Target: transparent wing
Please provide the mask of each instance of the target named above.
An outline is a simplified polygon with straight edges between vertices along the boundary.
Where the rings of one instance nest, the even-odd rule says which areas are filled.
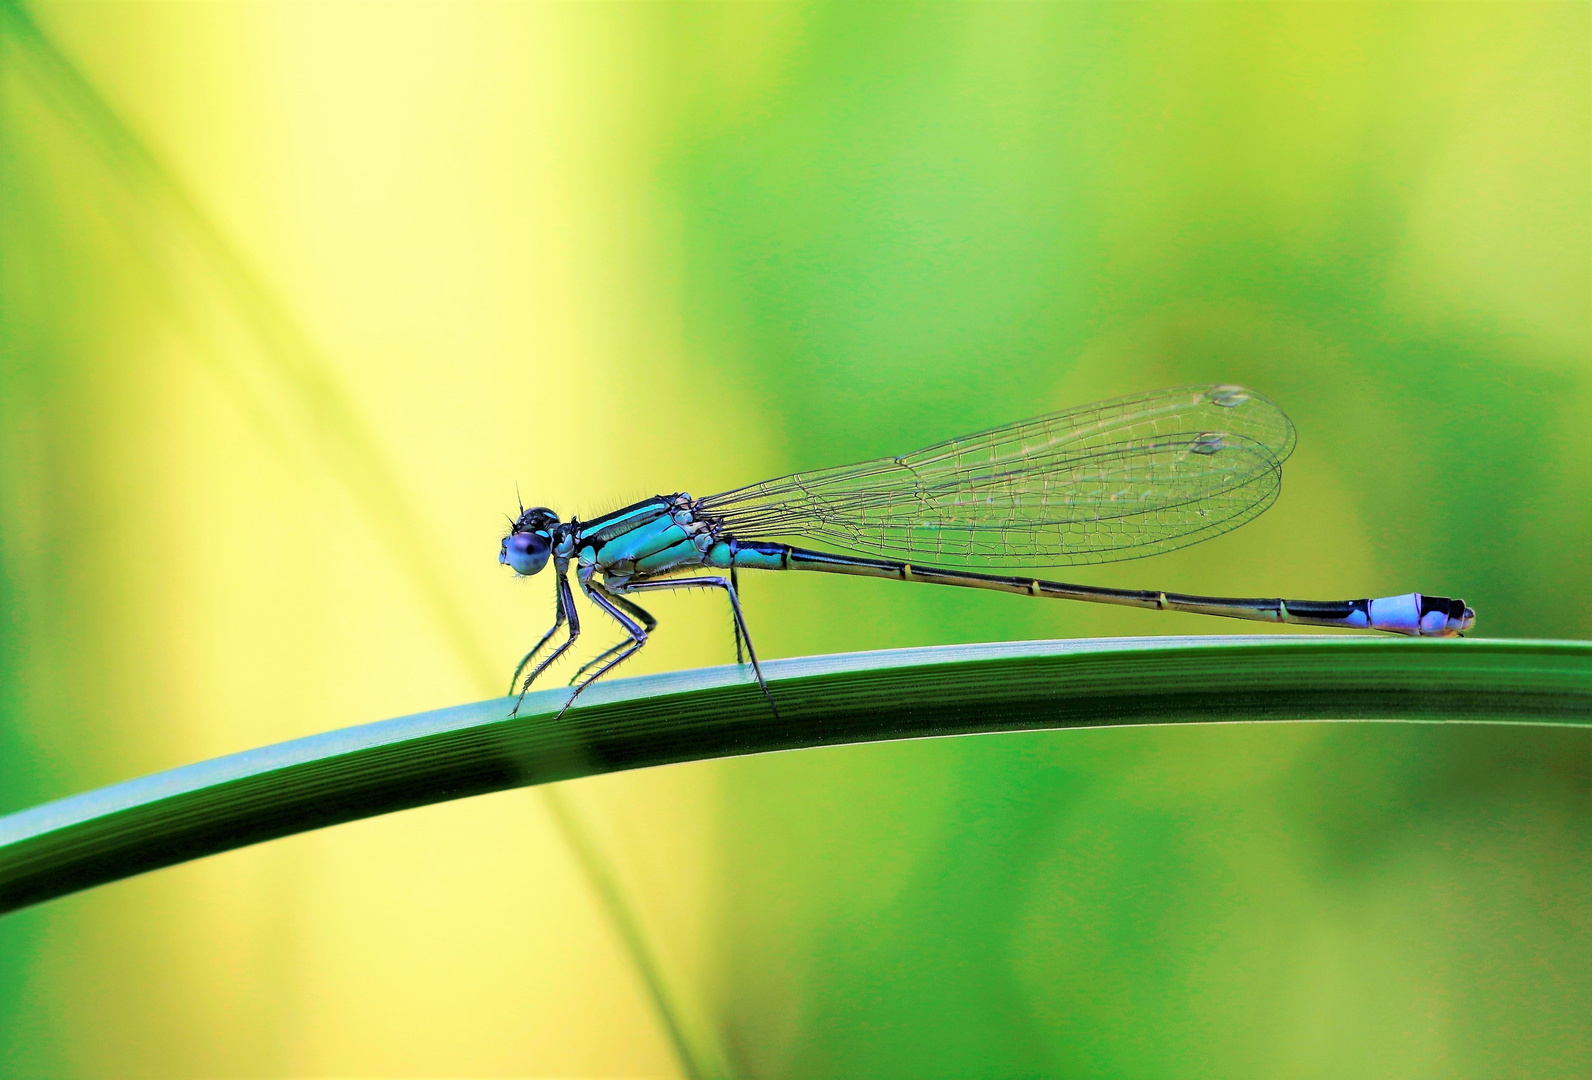
[[[946,441],[911,454],[789,476],[703,498],[699,508],[740,539],[794,539],[889,557],[943,565],[1035,566],[1106,562],[1136,558],[1189,545],[1238,527],[1264,511],[1279,494],[1282,464],[1294,447],[1293,425],[1275,403],[1253,391],[1229,385],[1177,388],[1097,403]]]

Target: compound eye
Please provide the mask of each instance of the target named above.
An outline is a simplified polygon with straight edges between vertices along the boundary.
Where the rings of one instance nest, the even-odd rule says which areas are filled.
[[[514,533],[504,540],[500,561],[506,563],[519,575],[528,576],[539,572],[547,563],[550,551],[550,536],[544,532],[520,531]]]

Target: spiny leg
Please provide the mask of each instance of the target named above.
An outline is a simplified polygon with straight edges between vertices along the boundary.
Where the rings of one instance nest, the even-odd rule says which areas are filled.
[[[617,599],[600,584],[592,580],[589,574],[583,573],[579,578],[580,585],[587,598],[601,608],[619,623],[630,636],[630,641],[621,644],[618,655],[609,660],[583,681],[574,686],[573,692],[555,719],[561,718],[582,691],[618,664],[638,651],[647,641],[648,631],[631,618],[612,601]]]
[[[640,606],[604,588],[604,592],[607,597],[641,623],[648,634],[652,633],[657,627],[657,619]],[[572,686],[586,672],[600,664],[616,653],[627,648],[633,643],[627,638],[582,665],[577,670],[569,681]]]
[[[630,647],[633,643],[632,639],[627,638],[580,665],[566,684],[573,686],[587,671],[604,662],[616,653]]]
[[[732,605],[732,626],[735,648],[737,665],[743,664],[742,635],[740,620],[736,617]],[[732,563],[730,570],[730,584],[734,595],[738,597],[739,591],[736,567]]]
[[[731,581],[720,576],[689,578],[673,578],[649,582],[632,582],[625,585],[626,591],[642,591],[697,586],[720,588],[725,590],[730,600],[732,614],[739,636],[745,640],[746,650],[757,682],[776,718],[779,719],[778,709],[764,679],[741,608],[737,591]]]
[[[574,644],[581,632],[578,615],[575,609],[572,592],[568,583],[566,573],[558,573],[556,593],[561,615],[568,618],[569,635],[563,643],[539,663],[525,679],[511,715],[516,716],[525,695],[536,678]],[[521,669],[529,659],[528,655],[526,661],[522,661]],[[551,637],[552,631],[546,636]]]
[[[574,686],[572,694],[555,718],[559,719],[574,703],[581,692],[599,679],[611,669],[631,656],[643,647],[645,640],[631,639],[618,646],[619,654],[610,660],[584,681]]]
[[[566,622],[566,612],[561,591],[555,582],[555,623],[522,659],[517,666],[511,678],[508,694],[513,694],[523,672],[532,659],[548,642]]]

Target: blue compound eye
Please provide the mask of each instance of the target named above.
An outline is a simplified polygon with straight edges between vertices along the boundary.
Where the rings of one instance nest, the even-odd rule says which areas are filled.
[[[546,532],[528,531],[518,531],[503,540],[500,555],[500,562],[511,567],[518,574],[524,576],[534,575],[546,565],[550,551],[550,537]]]

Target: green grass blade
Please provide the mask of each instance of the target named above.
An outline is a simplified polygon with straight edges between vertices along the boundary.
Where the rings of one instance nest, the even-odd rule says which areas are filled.
[[[0,912],[180,862],[345,821],[502,789],[671,763],[858,742],[1114,725],[1228,721],[1374,720],[1592,725],[1592,642],[1482,640],[1442,641],[1277,635],[1261,637],[1134,638],[954,646],[773,661],[765,666],[782,713],[775,721],[744,668],[721,667],[611,681],[594,687],[561,721],[552,721],[568,690],[550,689],[528,696],[519,717],[510,719],[505,698],[329,732],[155,774],[0,817]]]

